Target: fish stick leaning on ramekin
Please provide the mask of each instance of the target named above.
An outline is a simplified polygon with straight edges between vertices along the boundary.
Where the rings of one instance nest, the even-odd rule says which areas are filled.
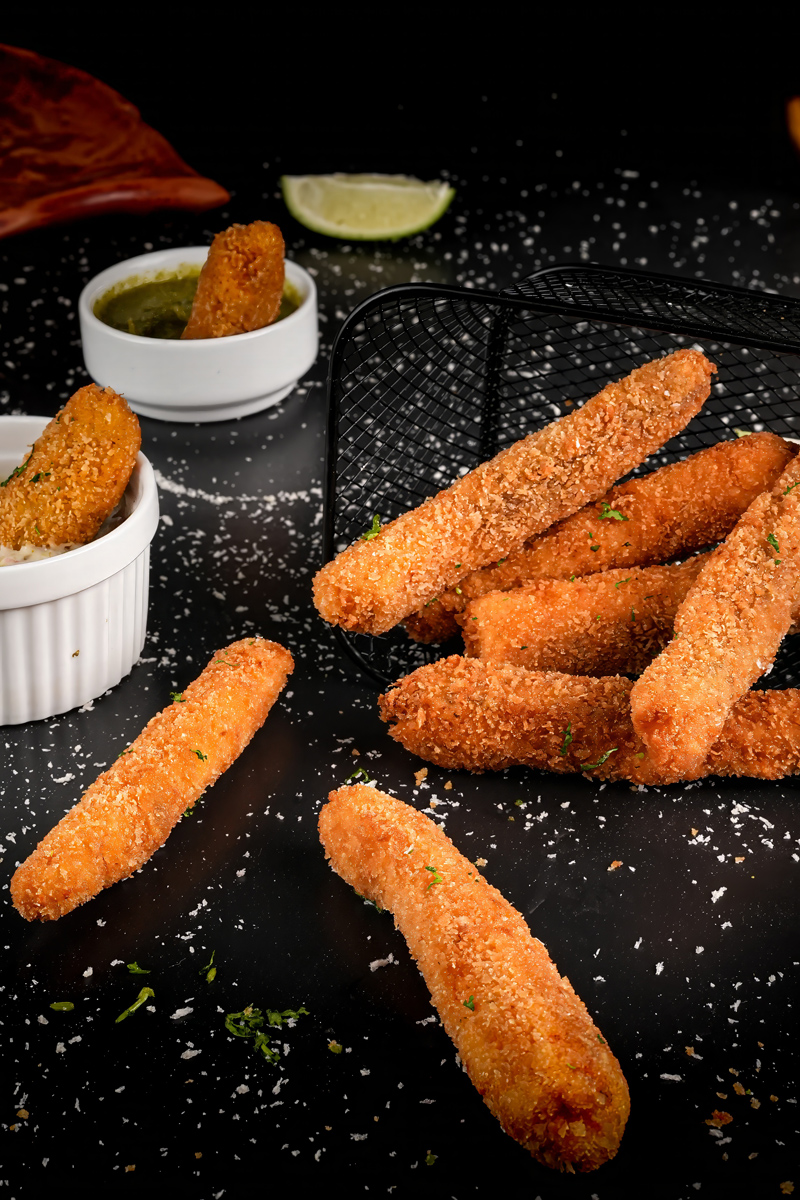
[[[91,384],[80,388],[44,429],[33,446],[28,459],[0,484],[0,544],[17,550],[26,543],[38,546],[54,546],[69,543],[83,544],[91,540],[122,497],[134,467],[141,442],[140,423],[123,398],[113,391]]]
[[[588,675],[640,674],[671,639],[675,615],[707,558],[701,554],[681,564],[612,570],[569,580],[546,579],[512,591],[491,593],[471,602],[459,618],[467,654],[489,663],[507,663],[533,670]]]
[[[749,507],[725,542],[710,555],[676,615],[674,637],[665,649],[646,669],[631,691],[632,726],[645,745],[649,761],[666,777],[680,780],[698,770],[721,733],[732,707],[760,676],[770,669],[782,639],[792,624],[793,612],[800,599],[800,457],[795,458],[770,491],[762,493]]]
[[[257,221],[245,226],[236,224],[215,236],[201,272],[189,320],[181,336],[185,339],[199,339],[229,336],[262,328],[272,323],[277,318],[284,287],[284,242],[280,229],[270,222]]]
[[[459,592],[452,587],[403,622],[411,638],[427,643],[444,641],[458,633],[456,617],[470,601],[494,591],[507,591],[543,578],[568,579],[614,568],[662,563],[713,544],[725,537],[752,501],[775,483],[796,452],[796,448],[779,436],[764,432],[720,443],[620,485],[496,563],[468,575],[458,583]]]
[[[320,837],[333,870],[364,897],[391,911],[429,988],[435,1006],[475,1087],[506,1133],[522,1144],[536,1160],[554,1169],[590,1171],[615,1156],[630,1109],[629,1093],[622,1069],[567,979],[560,976],[542,943],[533,937],[521,914],[487,882],[434,822],[403,802],[366,786],[350,786],[331,793],[319,816]]]
[[[355,631],[380,635],[472,571],[495,561],[530,538],[604,494],[615,480],[641,462],[689,422],[707,398],[714,366],[696,350],[681,350],[638,367],[625,379],[611,383],[577,410],[512,445],[424,503],[383,527],[373,538],[358,540],[320,570],[314,580],[314,603],[325,621]]]
[[[634,732],[630,712],[631,681],[620,676],[592,677],[533,671],[505,664],[495,665],[457,655],[423,666],[397,682],[379,700],[381,718],[390,725],[389,735],[415,755],[446,769],[500,770],[517,765],[563,773],[584,773],[590,779],[623,780],[649,785],[674,782],[645,758],[644,745]],[[713,774],[775,779],[800,772],[800,688],[781,691],[751,692],[736,704],[704,764],[684,778],[693,779]]]
[[[141,867],[165,841],[180,818],[239,756],[269,713],[294,666],[291,654],[278,644],[259,638],[248,638],[218,651],[197,679],[174,702],[153,718],[126,751],[99,777],[14,874],[10,886],[13,904],[25,919],[56,920]]]

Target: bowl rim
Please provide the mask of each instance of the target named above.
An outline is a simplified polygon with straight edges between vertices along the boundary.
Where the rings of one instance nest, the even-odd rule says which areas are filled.
[[[296,276],[291,282],[303,284],[305,291],[301,303],[295,311],[280,321],[249,332],[229,335],[223,338],[173,339],[149,338],[115,329],[101,321],[94,313],[94,305],[102,292],[125,277],[125,267],[132,275],[137,267],[143,268],[148,263],[155,265],[155,260],[180,261],[185,254],[192,265],[207,258],[210,246],[170,247],[125,259],[104,269],[87,282],[81,291],[78,301],[79,316],[94,335],[107,336],[129,345],[147,346],[157,352],[175,352],[174,347],[182,347],[177,353],[191,352],[190,347],[226,344],[238,344],[268,336],[283,336],[279,331],[292,328],[316,309],[316,286],[313,278],[307,270],[290,259],[284,259],[287,277]]]
[[[111,577],[135,559],[151,542],[158,526],[159,510],[156,479],[152,465],[140,450],[126,492],[134,488],[133,505],[127,517],[117,526],[101,537],[60,555],[33,561],[8,564],[0,568],[0,611],[42,603],[83,591]],[[39,435],[52,418],[31,414],[0,414],[0,441],[4,429],[17,428],[21,433]]]

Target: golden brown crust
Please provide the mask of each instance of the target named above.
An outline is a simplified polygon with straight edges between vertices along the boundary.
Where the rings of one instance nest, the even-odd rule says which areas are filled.
[[[561,977],[542,944],[531,933],[521,914],[460,854],[439,827],[412,807],[371,788],[356,785],[332,792],[319,817],[320,836],[333,869],[363,896],[392,911],[430,990],[433,1001],[474,1085],[506,1132],[525,1147],[540,1162],[555,1169],[590,1171],[615,1156],[629,1112],[628,1088],[618,1063],[568,980]]]
[[[593,502],[498,562],[463,578],[458,584],[460,592],[450,589],[403,622],[411,638],[427,643],[444,641],[458,633],[456,617],[470,601],[494,591],[508,591],[542,578],[565,579],[614,568],[660,563],[710,545],[725,537],[752,501],[775,483],[797,450],[778,435],[764,432],[717,444],[677,462],[612,488],[600,501]],[[618,512],[625,521],[601,513]]]
[[[490,663],[507,663],[533,670],[585,675],[640,674],[671,638],[676,613],[707,557],[698,556],[678,565],[612,570],[571,580],[545,580],[508,592],[494,592],[471,602],[459,618],[467,654]]]
[[[197,290],[188,323],[182,335],[182,339],[197,339],[229,336],[262,328],[272,323],[277,317],[283,292],[285,273],[284,261],[285,247],[280,229],[271,222],[257,221],[245,226],[236,224],[215,236],[199,278]]]
[[[645,755],[645,746],[634,732],[630,712],[631,681],[620,676],[595,678],[532,671],[504,664],[496,665],[452,655],[406,676],[378,700],[382,718],[390,724],[389,735],[411,752],[446,769],[499,770],[516,764],[561,773],[585,773],[590,779],[624,779],[648,785],[676,782],[674,774],[655,767]],[[693,779],[713,774],[775,779],[800,772],[800,688],[783,691],[751,693],[735,705],[718,740],[701,766],[682,778]]]
[[[0,544],[17,550],[25,543],[41,546],[60,545],[71,542],[82,544],[91,540],[122,497],[134,467],[141,442],[140,423],[123,398],[113,391],[91,384],[79,389],[46,427],[34,445],[27,461],[0,486]]]
[[[155,716],[127,750],[89,788],[71,811],[51,830],[13,876],[10,887],[13,903],[25,919],[55,920],[141,867],[163,843],[179,819],[236,759],[265,720],[294,665],[290,653],[278,644],[254,637],[237,642],[216,653],[199,677],[185,689],[184,695]]]
[[[688,423],[709,394],[711,374],[717,369],[698,351],[682,350],[641,366],[620,382],[611,383],[575,413],[565,416],[509,447],[431,499],[385,526],[375,538],[357,541],[320,570],[314,580],[314,603],[325,620],[351,630],[380,635],[467,574],[505,555],[526,540],[604,494],[616,478],[630,470]]]
[[[655,768],[675,778],[687,777],[701,766],[722,730],[732,707],[771,666],[780,643],[792,624],[792,611],[800,599],[800,458],[795,458],[771,490],[763,493],[752,503],[725,542],[709,557],[676,615],[674,639],[643,673],[631,692],[632,721]]]

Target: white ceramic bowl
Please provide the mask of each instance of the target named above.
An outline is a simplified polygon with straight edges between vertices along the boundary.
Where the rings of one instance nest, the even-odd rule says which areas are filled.
[[[85,365],[93,381],[121,393],[135,412],[158,419],[183,422],[208,422],[245,416],[270,407],[284,398],[316,360],[318,341],[317,293],[313,279],[303,268],[287,260],[286,277],[303,298],[299,308],[279,322],[252,332],[219,338],[184,340],[157,339],[128,334],[105,325],[94,314],[94,305],[111,287],[131,277],[144,280],[175,271],[181,265],[203,265],[209,247],[170,248],[128,259],[101,272],[84,287],[79,300],[79,315]]]
[[[146,634],[150,544],[158,523],[158,499],[154,473],[148,460],[140,453],[124,498],[128,516],[117,527],[91,543],[53,558],[0,566],[0,727],[45,718],[70,710],[97,697],[129,673],[142,651]],[[6,478],[49,421],[41,416],[0,416],[0,478]]]

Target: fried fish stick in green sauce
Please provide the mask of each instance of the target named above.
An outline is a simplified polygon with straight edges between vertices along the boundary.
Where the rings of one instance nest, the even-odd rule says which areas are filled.
[[[755,497],[774,484],[797,450],[776,434],[763,432],[713,445],[682,460],[615,486],[602,499],[591,503],[511,553],[505,559],[473,573],[405,620],[406,630],[413,639],[427,643],[444,641],[458,633],[457,618],[469,602],[494,591],[508,591],[544,578],[567,579],[616,568],[664,563],[724,539]]]
[[[236,642],[216,653],[199,677],[170,705],[152,719],[140,735],[92,785],[18,869],[9,884],[14,905],[25,919],[55,920],[97,895],[101,890],[135,872],[163,844],[181,817],[236,759],[265,720],[294,666],[291,654],[280,645],[257,637]]]
[[[349,786],[332,792],[319,817],[320,836],[332,868],[358,893],[391,911],[431,992],[432,1000],[471,1080],[505,1131],[542,1163],[555,1169],[590,1171],[615,1157],[629,1112],[629,1092],[621,1068],[570,982],[560,975],[541,942],[533,937],[522,915],[461,855],[438,825],[408,805],[368,786]]]
[[[368,537],[359,539],[319,571],[314,580],[314,603],[324,620],[349,630],[373,634],[383,634],[468,573],[495,561],[553,524],[602,496],[615,480],[632,469],[687,425],[709,395],[711,375],[717,370],[701,353],[687,348],[645,364],[623,379],[609,384],[580,408],[513,444],[447,488]]]

